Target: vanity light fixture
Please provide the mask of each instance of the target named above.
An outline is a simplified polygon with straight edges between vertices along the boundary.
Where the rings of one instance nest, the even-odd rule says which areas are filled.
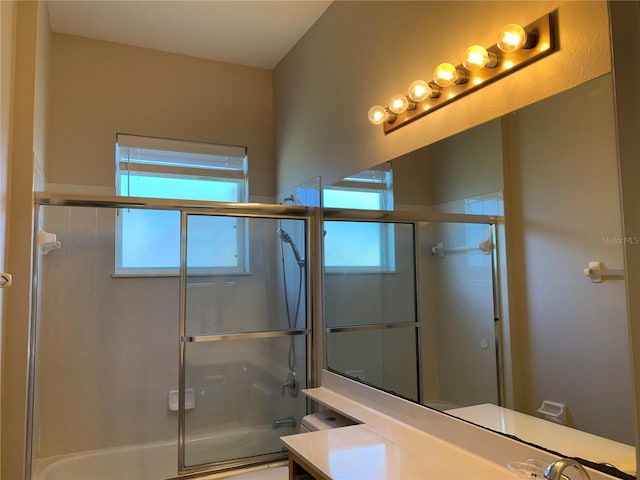
[[[508,24],[499,33],[497,39],[497,46],[502,52],[511,53],[525,47],[527,43],[527,39],[531,40],[535,40],[535,36],[528,36],[524,28],[517,24]]]
[[[390,100],[389,109],[392,113],[397,114],[403,113],[408,110],[410,111],[415,109],[416,103],[403,94],[397,94],[392,96]]]
[[[450,63],[440,63],[434,71],[434,82],[441,87],[447,87],[458,84],[466,83],[468,79],[468,76],[465,70],[457,67]]]
[[[431,85],[423,80],[416,80],[409,85],[408,94],[409,98],[414,102],[421,102],[429,98],[436,98],[440,96],[441,90],[439,86],[435,85]]]
[[[484,68],[493,68],[497,66],[498,62],[498,56],[495,52],[490,52],[482,46],[478,45],[474,45],[466,49],[464,54],[463,65],[465,68],[471,72]]]
[[[476,90],[540,59],[556,51],[556,13],[550,13],[523,27],[516,24],[508,24],[500,30],[496,44],[486,48],[480,45],[471,45],[464,53],[461,64],[445,63],[438,65],[434,71],[434,77],[432,81],[416,80],[410,84],[407,95],[399,94],[393,96],[388,107],[377,105],[369,109],[369,119],[372,124],[383,125],[383,132],[387,134]]]
[[[385,122],[389,123],[393,123],[395,121],[396,115],[392,114],[389,109],[379,105],[374,105],[376,106],[371,107],[368,113],[368,117],[370,122],[375,125],[380,125]]]

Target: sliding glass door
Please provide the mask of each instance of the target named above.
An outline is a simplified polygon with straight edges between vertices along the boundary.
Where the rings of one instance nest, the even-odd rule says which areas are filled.
[[[305,219],[215,215],[196,212],[183,212],[181,366],[180,412],[181,416],[180,455],[181,472],[205,465],[227,468],[238,464],[257,463],[283,457],[283,447],[278,437],[296,432],[307,405],[299,391],[307,385],[307,356],[309,332],[307,319],[306,224]]]
[[[326,342],[328,365],[330,369],[419,402],[419,362],[414,229],[414,223],[394,223],[367,221],[341,221],[325,220],[325,273],[324,280],[325,296]]]

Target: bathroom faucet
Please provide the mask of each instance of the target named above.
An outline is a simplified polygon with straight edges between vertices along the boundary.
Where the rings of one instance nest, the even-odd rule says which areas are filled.
[[[548,480],[562,480],[567,477],[563,473],[566,468],[572,467],[579,471],[582,480],[590,480],[589,474],[581,464],[572,458],[562,458],[562,459],[552,462],[547,468],[544,473],[544,477]]]
[[[289,395],[294,398],[298,396],[299,390],[299,385],[296,376],[295,372],[291,371],[288,374],[286,382],[282,385],[281,396],[284,397],[287,389],[289,390]]]
[[[296,424],[296,421],[293,415],[289,417],[278,419],[274,419],[272,424],[272,428],[275,429],[288,427],[291,428],[295,428]]]

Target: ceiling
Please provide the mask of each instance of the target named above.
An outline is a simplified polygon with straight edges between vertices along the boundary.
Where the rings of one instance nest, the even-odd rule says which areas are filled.
[[[331,4],[331,0],[286,0],[282,1],[260,0],[256,1],[244,0],[84,0],[48,0],[50,24],[52,31],[197,57],[272,70]]]

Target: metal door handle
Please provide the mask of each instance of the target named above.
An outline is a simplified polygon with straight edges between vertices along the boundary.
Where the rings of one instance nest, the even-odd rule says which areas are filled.
[[[0,273],[0,288],[7,288],[11,286],[12,284],[12,275],[9,273]]]

